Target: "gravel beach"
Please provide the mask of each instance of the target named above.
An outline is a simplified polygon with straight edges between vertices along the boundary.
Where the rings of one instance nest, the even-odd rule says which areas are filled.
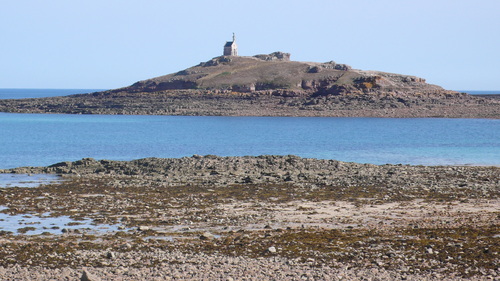
[[[1,173],[61,175],[64,181],[32,188],[12,187],[0,189],[1,213],[8,215],[71,217],[76,223],[87,218],[93,221],[94,227],[57,226],[55,234],[47,232],[31,236],[30,231],[42,226],[20,222],[17,231],[0,231],[0,280],[7,280],[498,280],[500,276],[500,171],[500,167],[380,165],[349,163],[332,160],[309,159],[292,156],[226,157],[196,156],[172,159],[149,158],[130,161],[97,160],[88,158],[73,162],[64,162],[45,167],[25,167],[0,171]],[[95,232],[101,225],[115,225],[117,230]]]

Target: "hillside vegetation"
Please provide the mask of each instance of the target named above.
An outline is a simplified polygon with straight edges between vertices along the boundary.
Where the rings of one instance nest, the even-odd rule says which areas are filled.
[[[338,64],[332,61],[324,63],[290,61],[287,53],[276,52],[269,55],[259,55],[252,57],[224,56],[217,57],[193,67],[175,73],[138,82],[129,87],[119,89],[119,91],[136,92],[145,92],[180,89],[227,90],[239,92],[251,92],[265,90],[285,89],[320,94],[336,94],[357,91],[373,91],[377,90],[390,91],[413,91],[430,92],[445,91],[440,86],[426,84],[424,79],[413,76],[403,75],[373,71],[356,70],[345,64]]]

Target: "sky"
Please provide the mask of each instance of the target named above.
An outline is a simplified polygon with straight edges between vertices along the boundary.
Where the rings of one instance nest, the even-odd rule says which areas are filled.
[[[291,53],[291,60],[319,62],[333,61],[350,65],[356,69],[373,70],[417,76],[450,90],[500,90],[500,0],[494,0],[308,0],[254,0],[250,1],[162,0],[0,0],[0,88],[112,89],[130,85],[135,82],[179,71],[221,55],[224,43],[232,40],[232,33],[236,33],[239,55],[250,56],[281,51]]]

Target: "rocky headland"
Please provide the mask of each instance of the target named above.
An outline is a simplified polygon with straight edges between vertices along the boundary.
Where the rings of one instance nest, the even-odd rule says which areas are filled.
[[[4,173],[45,173],[62,175],[65,181],[33,188],[0,188],[0,205],[6,207],[0,212],[8,214],[67,216],[77,219],[93,219],[97,229],[100,224],[118,224],[120,230],[95,234],[89,229],[61,229],[61,234],[29,235],[29,228],[37,225],[19,225],[18,233],[0,232],[0,279],[13,279],[152,280],[464,280],[494,280],[500,278],[500,211],[500,167],[454,166],[373,165],[286,156],[228,157],[196,156],[174,159],[150,158],[129,161],[96,160],[88,158],[72,162],[62,162],[46,167],[25,167],[0,171]]]
[[[95,93],[57,97],[15,100],[0,100],[0,112],[36,113],[103,114],[242,116],[320,116],[343,117],[439,117],[462,118],[500,118],[500,100],[488,97],[478,97],[443,89],[439,86],[426,83],[425,79],[413,76],[373,71],[356,70],[345,64],[339,64],[332,61],[324,63],[291,61],[288,53],[277,52],[267,55],[257,55],[252,57],[224,56],[218,57],[181,71],[167,75],[141,81],[127,87]]]

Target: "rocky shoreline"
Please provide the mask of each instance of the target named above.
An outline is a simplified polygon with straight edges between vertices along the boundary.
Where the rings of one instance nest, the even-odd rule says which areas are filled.
[[[103,114],[136,115],[179,115],[202,116],[283,116],[306,117],[314,116],[329,117],[377,117],[400,118],[426,118],[430,117],[447,118],[489,118],[496,119],[500,118],[500,100],[489,97],[478,97],[447,91],[429,93],[373,91],[322,95],[302,91],[282,90],[273,90],[244,93],[224,90],[220,91],[196,90],[166,90],[153,92],[133,93],[114,90],[110,91],[88,94],[58,97],[12,100],[0,100],[0,112],[23,113]]]
[[[88,178],[99,178],[107,175],[120,177],[129,176],[134,179],[135,184],[141,185],[155,182],[158,187],[178,186],[186,184],[208,186],[228,186],[242,184],[287,184],[304,188],[318,188],[326,186],[344,187],[357,186],[369,186],[386,189],[388,193],[393,193],[392,189],[405,191],[422,195],[435,191],[441,193],[450,192],[449,196],[470,196],[476,194],[482,198],[491,192],[497,192],[500,185],[500,167],[464,166],[438,166],[384,165],[362,164],[341,161],[303,158],[291,155],[285,156],[263,155],[264,156],[223,157],[212,155],[201,156],[195,155],[191,157],[175,158],[147,158],[129,161],[98,160],[87,158],[73,162],[63,162],[45,167],[24,167],[0,171],[6,173],[38,174],[43,173],[84,176]]]
[[[69,216],[75,219],[92,219],[97,226],[102,223],[119,225],[120,230],[98,234],[86,229],[61,229],[61,234],[29,235],[21,224],[22,233],[0,233],[0,279],[15,280],[76,279],[93,280],[321,280],[493,280],[500,277],[499,259],[500,221],[500,167],[452,166],[373,165],[286,156],[230,157],[196,156],[174,159],[149,158],[130,161],[97,160],[88,158],[73,162],[64,162],[45,167],[25,167],[0,171],[4,173],[46,173],[63,175],[65,182],[32,188],[0,188],[0,206],[6,206],[1,212],[7,214]]]

